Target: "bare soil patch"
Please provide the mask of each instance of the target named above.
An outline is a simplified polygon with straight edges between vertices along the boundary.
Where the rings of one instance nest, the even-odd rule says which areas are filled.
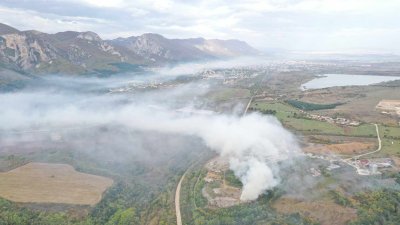
[[[205,186],[202,190],[202,194],[208,201],[208,206],[212,208],[224,208],[229,207],[240,204],[241,202],[240,198],[242,191],[241,189],[228,185],[225,179],[225,173],[229,168],[228,159],[223,157],[218,156],[209,161],[205,166],[208,171],[206,176],[204,179],[206,182]]]
[[[306,152],[319,154],[323,153],[324,154],[331,154],[329,153],[338,154],[356,154],[360,153],[365,152],[374,148],[375,147],[375,143],[371,142],[352,142],[348,143],[335,144],[325,145],[313,145],[305,148],[304,151]]]
[[[72,166],[65,164],[33,163],[29,163],[25,165],[4,173],[0,173],[0,196],[11,201],[25,203],[59,203],[81,205],[94,205],[101,200],[103,192],[113,184],[113,180],[109,178],[88,174],[77,172]]]
[[[400,116],[400,100],[381,100],[376,107],[376,108],[380,110],[391,111],[396,112],[396,114]]]

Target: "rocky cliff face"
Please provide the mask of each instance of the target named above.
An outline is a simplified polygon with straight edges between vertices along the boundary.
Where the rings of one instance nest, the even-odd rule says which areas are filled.
[[[122,38],[106,41],[101,39],[96,33],[90,32],[77,32],[71,31],[61,32],[54,34],[48,34],[37,31],[20,31],[4,24],[0,24],[0,66],[30,73],[95,73],[104,72],[109,73],[121,71],[121,65],[158,65],[167,63],[221,58],[255,54],[258,52],[244,42],[233,40],[224,41],[222,40],[207,40],[202,38],[190,39],[169,39],[157,34],[146,34],[136,37]]]
[[[138,37],[120,38],[110,41],[110,43],[127,48],[139,55],[152,60],[177,61],[188,61],[221,58],[243,56],[244,55],[253,55],[258,54],[258,51],[251,47],[245,42],[237,40],[220,40],[214,39],[208,40],[203,38],[183,39],[169,39],[157,34],[144,34]]]
[[[35,31],[20,31],[0,28],[1,33],[0,38],[0,59],[3,65],[10,68],[26,72],[35,73],[90,73],[99,70],[112,71],[117,69],[109,64],[123,62],[130,57],[125,57],[111,45],[92,32],[64,32],[53,34],[48,34]],[[132,63],[136,63],[140,61],[132,61]]]
[[[204,59],[215,58],[213,55],[205,53],[191,45],[187,45],[184,41],[174,40],[168,39],[162,36],[157,34],[150,34],[144,34],[138,37],[120,38],[109,41],[114,45],[129,49],[136,54],[142,57],[150,60],[154,62],[175,62],[190,61]]]
[[[56,51],[52,46],[48,45],[41,40],[36,38],[31,34],[27,32],[20,32],[16,33],[12,33],[3,35],[0,36],[0,56],[5,63],[10,64],[15,68],[19,68],[23,70],[28,70],[41,65],[39,63],[48,63],[52,61],[56,56]]]

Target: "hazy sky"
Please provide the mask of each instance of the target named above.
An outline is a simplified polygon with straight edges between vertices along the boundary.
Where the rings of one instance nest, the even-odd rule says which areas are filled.
[[[392,52],[400,53],[400,0],[223,0],[219,1],[213,0],[206,1],[196,0],[81,0],[0,0],[0,21],[23,30],[28,29],[34,29],[47,32],[55,32],[67,30],[84,31],[88,30],[95,31],[104,38],[125,37],[150,32],[159,33],[170,38],[200,37],[226,39],[241,39],[258,48],[281,48],[295,50],[333,51],[352,50],[364,50]]]

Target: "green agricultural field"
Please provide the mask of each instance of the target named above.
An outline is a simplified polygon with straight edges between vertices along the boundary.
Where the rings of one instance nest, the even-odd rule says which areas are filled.
[[[289,117],[282,120],[281,120],[283,124],[289,127],[307,134],[320,134],[341,135],[345,135],[345,133],[344,129],[336,125],[325,122],[307,119],[299,119],[291,117]]]
[[[275,116],[287,127],[304,133],[311,134],[323,134],[336,135],[357,136],[361,136],[376,137],[375,127],[371,124],[364,124],[357,127],[348,127],[345,129],[337,125],[321,121],[313,120],[303,117],[301,111],[293,107],[288,104],[281,102],[253,102],[251,106],[252,110],[262,111],[271,110],[275,110],[276,112]]]
[[[349,128],[349,129],[346,134],[346,135],[351,136],[361,136],[376,137],[376,130],[374,125],[372,124],[362,124],[362,125],[354,127]]]
[[[264,110],[268,109],[275,110],[281,112],[285,112],[290,113],[294,112],[298,112],[300,111],[284,103],[280,102],[252,102],[251,107],[253,108],[260,109],[264,109]]]
[[[382,137],[396,139],[400,139],[400,127],[383,126],[381,126],[380,129],[380,133]]]
[[[382,140],[382,148],[381,152],[378,153],[383,156],[388,156],[395,155],[399,157],[400,157],[400,140],[396,140],[384,138]]]
[[[393,155],[400,156],[400,127],[379,126],[380,135],[382,140],[382,150],[380,153],[381,155],[388,156]]]

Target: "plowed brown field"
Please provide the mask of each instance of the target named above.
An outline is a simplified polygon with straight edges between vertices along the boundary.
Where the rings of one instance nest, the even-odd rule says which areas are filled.
[[[105,177],[98,176],[77,172],[72,166],[63,164],[33,163],[29,163],[25,165],[4,173],[0,173],[0,197],[16,202],[31,203],[58,203],[84,205],[93,205],[97,203],[101,200],[103,192],[112,185],[113,180]]]

